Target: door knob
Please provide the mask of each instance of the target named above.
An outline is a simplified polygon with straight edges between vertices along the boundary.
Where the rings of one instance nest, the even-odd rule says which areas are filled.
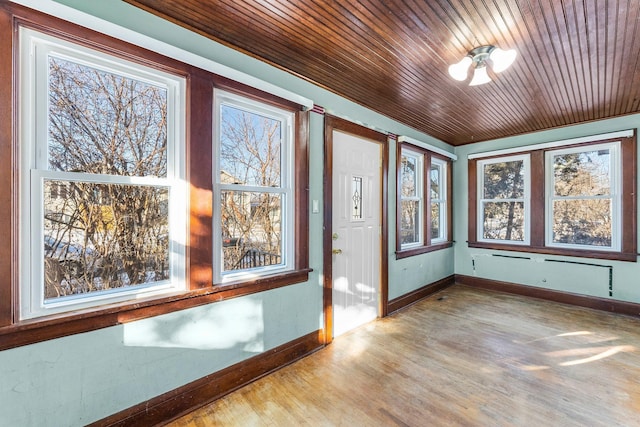
[[[341,254],[342,252],[342,250],[340,249],[332,249],[332,253],[338,255],[336,254]]]

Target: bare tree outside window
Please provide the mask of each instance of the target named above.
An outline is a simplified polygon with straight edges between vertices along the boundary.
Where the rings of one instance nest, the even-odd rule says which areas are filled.
[[[52,56],[49,60],[48,97],[48,167],[50,171],[64,172],[59,179],[46,179],[44,185],[45,299],[156,283],[169,278],[169,248],[168,211],[169,191],[168,187],[109,182],[104,176],[131,177],[167,177],[167,89],[145,82]],[[97,177],[88,181],[86,173]]]
[[[402,245],[420,242],[421,201],[419,191],[420,184],[418,180],[420,179],[420,174],[418,157],[403,154],[401,160],[401,207],[400,230],[400,242]]]
[[[561,154],[553,156],[554,199],[553,204],[553,243],[559,243],[608,247],[612,246],[611,173],[610,169],[611,159],[610,149]]]
[[[483,238],[512,241],[525,241],[525,213],[524,200],[525,194],[524,161],[518,160],[485,164],[483,170],[483,201],[482,205],[483,213]]]
[[[229,189],[221,192],[221,212],[220,216],[223,247],[223,271],[232,271],[281,264],[283,251],[283,225],[284,199],[285,195],[282,191],[282,154],[283,124],[281,120],[230,105],[222,104],[220,114],[220,181]]]
[[[431,239],[444,239],[442,223],[444,213],[445,201],[443,191],[444,189],[442,184],[444,179],[444,165],[433,163],[430,170],[430,190],[431,212],[431,221],[430,225],[431,235]]]

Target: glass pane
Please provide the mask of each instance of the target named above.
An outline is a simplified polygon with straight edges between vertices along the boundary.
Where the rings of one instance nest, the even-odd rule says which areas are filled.
[[[524,198],[524,161],[515,161],[496,163],[484,165],[483,174],[484,172],[484,199],[502,199],[506,198],[513,199]]]
[[[153,283],[169,279],[168,202],[169,190],[155,187],[46,180],[44,186],[44,250],[45,299],[50,301],[64,296],[90,293]]]
[[[282,232],[281,227],[283,196],[279,194],[237,191],[222,191],[221,196],[221,224],[223,244],[223,271],[228,272],[272,265],[282,264]]]
[[[156,176],[165,177],[167,173],[167,89],[57,58],[49,57],[49,83],[48,166],[50,170],[107,174],[123,176]]]
[[[582,196],[609,195],[611,183],[610,176],[610,150],[604,150],[558,155],[553,157],[554,165],[554,190],[556,195],[561,196]]]
[[[431,239],[437,239],[441,238],[441,214],[440,203],[431,203]]]
[[[221,105],[220,139],[220,165],[223,183],[234,183],[253,186],[280,187],[281,183],[281,163],[282,125],[281,121],[227,105]]]
[[[363,219],[362,204],[362,188],[363,190],[362,182],[363,178],[355,176],[352,179],[352,195],[351,199],[352,205],[352,219]]]
[[[403,155],[401,161],[401,197],[416,197],[418,173],[417,170],[418,164],[418,160],[416,157]]]
[[[525,237],[524,232],[524,202],[488,202],[483,204],[483,216],[484,220],[483,229],[483,239],[491,239],[513,241],[524,241]]]
[[[401,215],[401,233],[400,238],[401,244],[406,244],[415,243],[420,241],[420,237],[419,233],[420,227],[419,220],[420,222],[420,205],[419,201],[402,201],[401,206],[402,210]]]
[[[440,193],[441,177],[441,167],[437,165],[432,165],[430,170],[431,190],[431,199],[441,199]]]
[[[571,244],[610,247],[612,243],[611,200],[564,200],[554,201],[553,208],[553,242]]]

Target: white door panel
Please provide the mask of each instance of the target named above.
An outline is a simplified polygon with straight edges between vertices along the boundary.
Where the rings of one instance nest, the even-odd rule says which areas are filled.
[[[333,283],[332,297],[333,305],[333,336],[337,336],[378,317],[378,304],[380,284],[380,211],[381,182],[380,177],[381,154],[379,144],[355,136],[334,131],[333,138],[333,216],[332,233],[334,237],[332,249],[339,251],[333,255],[332,271]]]

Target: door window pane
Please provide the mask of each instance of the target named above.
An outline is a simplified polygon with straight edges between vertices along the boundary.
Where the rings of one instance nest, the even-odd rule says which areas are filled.
[[[363,219],[362,205],[363,193],[363,177],[354,176],[352,179],[352,195],[351,199],[352,205],[352,219],[357,220]]]

